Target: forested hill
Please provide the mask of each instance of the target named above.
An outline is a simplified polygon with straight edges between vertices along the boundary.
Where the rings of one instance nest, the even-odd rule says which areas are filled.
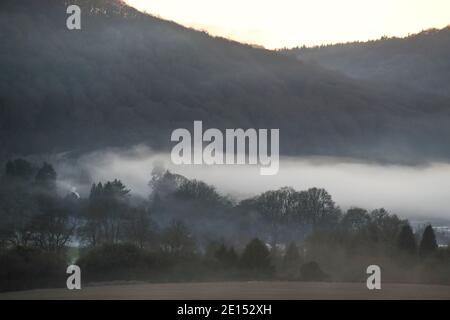
[[[66,27],[66,8],[69,2],[61,0],[1,0],[0,6],[0,149],[3,157],[16,153],[24,154],[78,150],[85,151],[110,146],[128,146],[143,142],[157,149],[166,150],[170,148],[170,131],[180,127],[191,128],[193,120],[203,120],[205,127],[232,128],[280,128],[281,152],[285,154],[345,156],[398,162],[449,159],[450,114],[445,101],[413,98],[362,83],[312,64],[300,62],[294,57],[210,36],[139,12],[115,0],[72,0],[69,4],[79,4],[82,10],[82,31],[69,31]]]
[[[429,30],[403,38],[384,38],[375,41],[347,43],[309,48],[298,48],[286,51],[304,61],[312,62],[331,69],[337,70],[357,79],[371,80],[386,83],[392,86],[403,86],[419,92],[436,94],[450,97],[450,18],[449,26],[441,30],[433,29]]]

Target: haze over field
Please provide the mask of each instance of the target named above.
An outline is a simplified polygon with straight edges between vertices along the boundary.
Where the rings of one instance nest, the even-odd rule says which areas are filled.
[[[82,195],[88,195],[92,182],[109,180],[118,178],[131,188],[133,193],[146,198],[152,190],[148,185],[155,164],[164,166],[174,173],[180,174],[192,179],[199,179],[217,187],[219,192],[230,195],[239,200],[282,187],[291,186],[298,190],[304,190],[314,186],[324,188],[330,192],[337,204],[346,209],[353,206],[374,209],[383,207],[404,217],[421,219],[442,217],[450,219],[450,199],[449,195],[450,185],[450,164],[440,163],[418,166],[383,165],[342,158],[304,158],[282,157],[280,161],[280,172],[274,176],[260,176],[258,166],[240,165],[217,166],[195,165],[172,165],[169,154],[156,153],[143,146],[125,150],[114,149],[99,151],[85,155],[74,162],[62,160],[57,166],[64,191],[69,191],[74,185]]]

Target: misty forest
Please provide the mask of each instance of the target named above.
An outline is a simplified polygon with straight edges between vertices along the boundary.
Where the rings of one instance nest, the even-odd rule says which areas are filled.
[[[61,190],[59,167],[51,159],[72,163],[87,153],[108,148],[129,148],[143,143],[156,153],[171,150],[170,133],[177,128],[189,128],[195,120],[203,121],[205,128],[280,128],[280,154],[291,157],[316,156],[349,158],[381,164],[416,166],[450,162],[450,27],[427,31],[401,39],[383,38],[375,41],[273,51],[217,37],[142,13],[117,0],[1,0],[0,8],[0,291],[66,286],[68,264],[81,266],[84,282],[94,283],[121,280],[161,282],[255,280],[365,282],[367,265],[381,265],[384,282],[450,284],[450,237],[427,223],[415,227],[406,219],[408,212],[400,213],[381,208],[375,210],[356,207],[343,208],[326,189],[312,185],[302,190],[289,187],[271,188],[241,199],[218,191],[218,187],[161,165],[156,165],[140,172],[149,182],[144,196],[115,176],[105,179],[86,178],[90,185],[87,192]],[[79,32],[68,31],[65,24],[68,3],[80,5],[83,13],[82,28]],[[441,206],[444,217],[449,209]]]
[[[65,266],[72,261],[82,268],[85,281],[137,280],[156,281],[254,280],[265,279],[316,281],[364,281],[367,265],[381,264],[386,281],[405,282],[450,283],[450,248],[439,248],[435,233],[429,224],[414,232],[407,220],[403,220],[383,209],[370,211],[354,207],[342,212],[326,190],[315,188],[299,191],[288,187],[268,191],[254,197],[240,201],[220,195],[214,187],[201,181],[188,179],[156,165],[151,172],[148,198],[137,197],[119,180],[94,183],[87,198],[82,197],[75,191],[62,195],[57,191],[57,173],[49,163],[38,166],[20,158],[6,163],[0,182],[0,218],[2,222],[0,230],[0,289],[7,290],[65,285]]]

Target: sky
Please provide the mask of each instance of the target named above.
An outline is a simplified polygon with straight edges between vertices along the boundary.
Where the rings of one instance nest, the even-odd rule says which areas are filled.
[[[304,45],[309,46],[354,41],[363,41],[388,36],[402,37],[431,28],[443,28],[450,24],[450,0],[308,0],[182,0],[124,0],[130,5],[142,11],[197,29],[206,31],[215,36],[220,36],[246,43],[263,46],[269,49],[300,46]]]

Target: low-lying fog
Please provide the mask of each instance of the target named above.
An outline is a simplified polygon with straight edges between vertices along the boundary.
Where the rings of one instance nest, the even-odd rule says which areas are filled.
[[[383,207],[392,212],[404,217],[450,218],[450,163],[436,163],[425,166],[407,166],[387,165],[359,162],[346,159],[324,158],[281,158],[279,173],[273,176],[260,176],[258,166],[206,166],[200,165],[182,166],[172,165],[169,154],[157,154],[144,147],[137,147],[127,151],[111,150],[91,153],[70,161],[58,161],[56,165],[62,186],[68,190],[74,186],[81,195],[87,196],[92,182],[104,181],[120,178],[136,195],[147,197],[150,191],[148,184],[153,166],[158,163],[163,164],[172,172],[181,174],[187,177],[202,180],[215,186],[221,193],[231,195],[238,199],[258,194],[270,189],[275,189],[285,186],[291,186],[298,190],[314,187],[321,187],[329,191],[336,203],[344,209],[355,206],[371,209]]]

